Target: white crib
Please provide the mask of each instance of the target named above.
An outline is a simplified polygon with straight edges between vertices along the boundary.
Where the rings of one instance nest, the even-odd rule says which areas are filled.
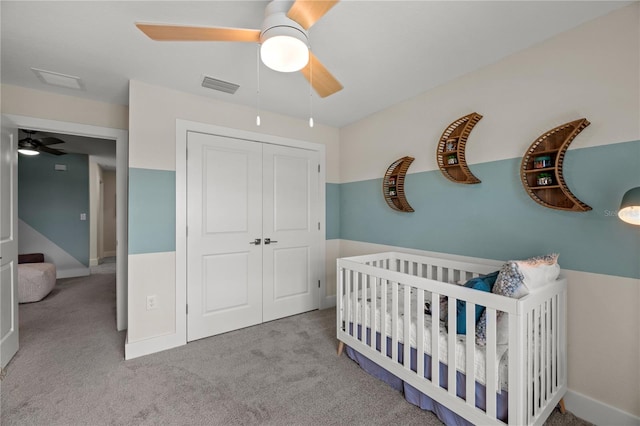
[[[340,355],[345,344],[420,392],[473,424],[541,425],[559,402],[564,412],[562,398],[566,391],[566,280],[561,278],[520,299],[515,299],[451,284],[461,282],[499,269],[500,264],[490,260],[482,265],[394,252],[337,259],[337,335]],[[466,301],[466,322],[467,336],[475,336],[475,304],[486,306],[486,346],[466,345],[467,337],[456,335],[456,300]],[[497,313],[502,312],[501,326],[508,323],[508,344],[499,346],[497,339]],[[440,318],[440,295],[448,297],[448,315],[445,322],[433,320]],[[476,383],[485,387],[486,401],[476,404]],[[497,416],[500,394],[508,420]],[[431,315],[425,314],[425,302],[431,302]],[[446,365],[444,377],[440,377],[442,364]]]

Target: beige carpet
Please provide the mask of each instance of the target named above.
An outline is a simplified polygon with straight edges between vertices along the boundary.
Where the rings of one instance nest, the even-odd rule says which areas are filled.
[[[129,361],[123,361],[124,333],[115,332],[115,279],[113,273],[96,273],[90,277],[59,280],[53,292],[41,302],[20,306],[20,350],[8,367],[7,374],[0,386],[1,398],[0,424],[5,425],[259,425],[391,425],[441,425],[437,417],[406,402],[401,394],[366,373],[344,355],[338,358],[335,352],[335,310],[316,311],[201,340],[179,348]],[[588,425],[571,414],[561,415],[557,410],[547,422],[551,425]]]

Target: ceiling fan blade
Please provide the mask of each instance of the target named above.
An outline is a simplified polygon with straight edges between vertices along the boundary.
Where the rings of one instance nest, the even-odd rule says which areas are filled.
[[[308,64],[301,71],[305,77],[311,84],[320,97],[324,98],[337,92],[343,89],[342,85],[324,66],[312,52],[309,52],[310,55]]]
[[[54,137],[43,137],[45,138],[35,139],[32,141],[37,143],[35,144],[44,145],[51,145],[64,143],[66,142],[62,140]]]
[[[50,148],[49,148],[46,146],[39,146],[36,151],[48,153],[54,155],[58,155],[56,156],[67,154],[64,152],[56,149]]]
[[[340,0],[296,0],[287,13],[287,17],[297,22],[306,30],[307,30],[333,7]]]
[[[259,42],[260,38],[260,30],[216,27],[202,27],[156,24],[135,23],[137,27],[150,38],[157,41],[225,41],[248,42]]]

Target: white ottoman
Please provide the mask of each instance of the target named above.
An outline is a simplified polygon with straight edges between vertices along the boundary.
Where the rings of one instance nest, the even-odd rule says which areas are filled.
[[[18,265],[18,299],[19,303],[24,303],[40,301],[51,292],[56,282],[56,268],[54,264],[48,263],[24,263]]]

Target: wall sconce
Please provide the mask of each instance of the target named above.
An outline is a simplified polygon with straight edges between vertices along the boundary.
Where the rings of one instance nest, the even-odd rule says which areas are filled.
[[[633,225],[640,225],[640,187],[636,187],[627,191],[624,195],[618,213],[618,217],[625,222],[629,223]]]

